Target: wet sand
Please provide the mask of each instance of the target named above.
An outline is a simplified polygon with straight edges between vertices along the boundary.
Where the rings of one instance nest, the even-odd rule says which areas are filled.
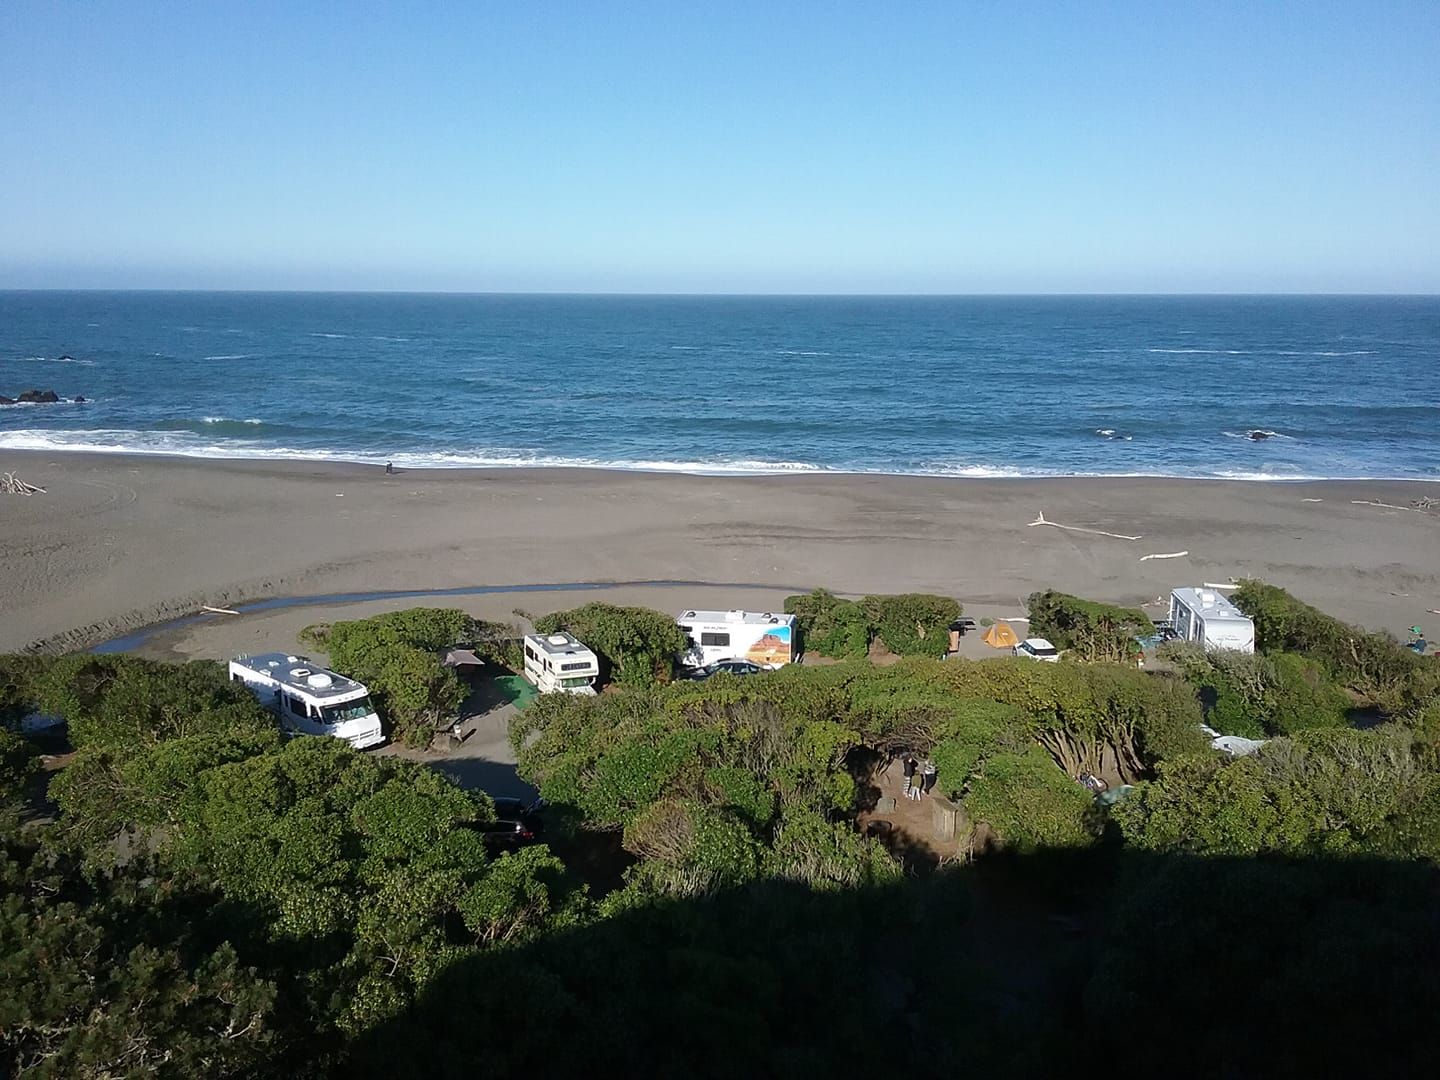
[[[1023,596],[1048,586],[1127,605],[1152,602],[1173,587],[1259,575],[1350,621],[1399,633],[1412,624],[1439,626],[1440,542],[1440,513],[1370,506],[1440,496],[1440,485],[1381,481],[1275,483],[1104,478],[1005,480],[811,474],[768,477],[706,477],[561,469],[429,470],[387,475],[376,467],[321,463],[206,461],[136,456],[5,452],[0,467],[48,489],[44,496],[0,496],[0,564],[4,585],[0,650],[82,647],[199,608],[273,597],[468,586],[685,581],[686,585],[627,584],[597,592],[553,592],[325,605],[213,618],[153,640],[146,650],[172,655],[220,657],[258,647],[288,647],[295,631],[310,622],[429,602],[504,618],[517,606],[537,613],[592,599],[648,604],[668,611],[697,606],[771,608],[793,591],[822,586],[847,594],[920,590],[955,595],[975,614],[1018,614]],[[1042,511],[1047,520],[1096,532],[1029,526]],[[1182,552],[1184,557],[1141,561],[1143,555]]]

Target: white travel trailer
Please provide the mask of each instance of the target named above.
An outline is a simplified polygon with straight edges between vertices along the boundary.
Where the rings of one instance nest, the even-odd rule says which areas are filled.
[[[1213,590],[1204,588],[1177,588],[1172,591],[1169,617],[1178,639],[1199,644],[1206,649],[1226,649],[1254,653],[1255,634],[1253,621],[1232,604],[1229,599]]]
[[[382,724],[363,684],[313,664],[303,656],[271,653],[254,656],[242,655],[229,662],[229,679],[245,684],[262,704],[276,713],[284,729],[293,733],[339,737],[358,750],[379,745],[385,741]]]
[[[796,657],[795,615],[765,612],[686,610],[678,616],[677,623],[689,638],[689,645],[681,660],[686,667],[703,667],[721,660],[743,659],[767,668],[774,668],[794,661]]]
[[[523,640],[523,675],[542,693],[561,692],[584,695],[595,695],[594,683],[599,673],[598,659],[595,653],[567,632],[545,635],[526,635]]]

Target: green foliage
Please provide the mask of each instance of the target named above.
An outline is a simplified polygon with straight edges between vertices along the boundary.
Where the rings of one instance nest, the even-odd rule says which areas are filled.
[[[1198,690],[1208,724],[1223,733],[1254,738],[1318,728],[1342,726],[1346,723],[1352,700],[1329,678],[1322,666],[1296,653],[1251,654],[1228,650],[1208,651],[1190,643],[1169,643],[1161,648],[1161,656],[1173,663]]]
[[[1423,660],[1387,634],[1367,632],[1344,623],[1292,597],[1284,590],[1253,579],[1242,582],[1232,598],[1236,605],[1254,620],[1258,647],[1268,652],[1297,652],[1320,664],[1342,685],[1380,707],[1397,714],[1422,705],[1440,694],[1440,666]]]
[[[947,650],[949,640],[948,625],[961,616],[962,606],[952,598],[932,595],[911,593],[911,594],[866,596],[861,602],[869,620],[873,633],[891,653],[903,656],[943,657]]]
[[[381,614],[370,618],[308,627],[300,633],[301,640],[326,650],[333,668],[364,683],[372,694],[392,737],[417,746],[428,746],[436,729],[455,719],[466,690],[455,672],[443,664],[443,651],[466,640],[477,627],[486,628],[493,624],[478,624],[460,609],[417,608]]]
[[[277,730],[276,721],[241,684],[229,682],[224,666],[208,660],[171,665],[124,655],[73,654],[54,659],[35,674],[31,692],[33,704],[41,714],[62,717],[68,724],[70,740],[76,748],[148,746],[167,739],[212,733],[262,737]]]
[[[837,659],[857,659],[867,655],[871,641],[877,639],[892,653],[904,656],[942,657],[948,648],[948,625],[962,614],[961,604],[950,598],[926,594],[870,595],[857,602],[841,599],[820,588],[810,593],[787,597],[783,610],[796,615],[806,650]]]
[[[970,780],[962,800],[972,819],[986,822],[999,833],[1008,847],[1021,852],[1086,846],[1094,842],[1098,834],[1093,815],[1093,798],[1089,791],[1055,768],[1051,757],[1037,745],[1019,752],[1003,751],[989,755],[979,773]]]
[[[686,636],[672,617],[647,608],[619,606],[598,602],[546,615],[533,622],[538,633],[569,632],[593,650],[602,663],[602,679],[612,679],[627,686],[643,686],[668,682],[672,678],[674,663],[687,646]]]
[[[279,1043],[276,986],[240,960],[235,947],[211,933],[217,922],[213,897],[149,876],[140,865],[102,879],[87,879],[68,863],[38,850],[7,829],[0,843],[0,1069],[8,1075],[47,1077],[178,1076],[245,1076],[272,1072]]]
[[[1087,600],[1053,590],[1033,593],[1027,601],[1030,634],[1050,640],[1058,648],[1071,652],[1078,659],[1090,662],[1128,663],[1133,661],[1140,648],[1134,638],[1152,633],[1153,624],[1143,611],[1119,607]]]
[[[853,601],[840,599],[824,589],[816,589],[812,593],[787,597],[784,602],[784,612],[796,615],[804,650],[839,660],[863,658],[867,654],[871,636],[869,618],[864,608]]]
[[[1440,832],[1433,817],[1440,775],[1424,768],[1413,752],[1409,731],[1389,726],[1369,731],[1342,729],[1309,731],[1271,741],[1254,754],[1231,761],[1212,755],[1183,758],[1160,765],[1158,779],[1142,784],[1112,811],[1128,844],[1149,850],[1238,855],[1267,853],[1344,855],[1368,852],[1404,857],[1440,855]]]
[[[19,802],[23,795],[25,787],[38,768],[38,752],[30,742],[19,735],[0,729],[0,808]]]

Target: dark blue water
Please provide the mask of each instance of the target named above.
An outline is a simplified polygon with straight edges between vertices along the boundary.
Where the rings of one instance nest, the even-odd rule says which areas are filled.
[[[691,298],[302,294],[0,293],[0,395],[36,386],[91,399],[86,404],[0,406],[0,447],[140,451],[212,457],[272,457],[395,462],[401,466],[574,465],[703,472],[863,471],[952,475],[1136,474],[1247,477],[1440,477],[1440,298],[1231,297],[1227,298]],[[1274,434],[1260,442],[1243,437],[1256,429]]]

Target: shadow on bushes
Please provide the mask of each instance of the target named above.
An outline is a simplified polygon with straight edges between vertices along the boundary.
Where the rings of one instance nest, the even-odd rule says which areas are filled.
[[[887,887],[821,892],[791,882],[767,881],[697,900],[652,902],[521,948],[492,952],[452,965],[409,1013],[368,1033],[350,1047],[346,1072],[359,1075],[508,1076],[637,1075],[762,1076],[894,1074],[921,1068],[927,1074],[1043,1075],[1099,1067],[1220,1076],[1417,1075],[1428,1070],[1430,1024],[1440,1004],[1440,872],[1426,864],[1371,860],[1205,859],[1111,849],[1082,853],[1044,853],[991,860]]]

